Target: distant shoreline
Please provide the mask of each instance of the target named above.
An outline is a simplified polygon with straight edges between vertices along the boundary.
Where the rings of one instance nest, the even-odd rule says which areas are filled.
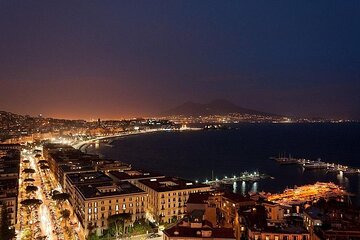
[[[114,139],[131,136],[135,136],[153,133],[164,132],[175,132],[188,131],[203,130],[199,128],[189,128],[185,129],[176,130],[160,129],[155,129],[144,131],[131,132],[114,135],[99,137],[92,139],[75,143],[71,145],[76,149],[78,149],[83,152],[86,153],[86,150],[89,146],[90,145],[97,141]]]

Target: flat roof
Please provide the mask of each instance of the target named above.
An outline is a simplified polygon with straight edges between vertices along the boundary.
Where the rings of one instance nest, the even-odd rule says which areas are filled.
[[[80,184],[100,183],[105,182],[111,182],[113,181],[110,177],[103,173],[98,171],[93,171],[91,172],[73,173],[67,174],[67,178],[71,181],[71,183],[75,185]]]
[[[85,199],[93,198],[113,196],[120,196],[124,195],[142,193],[146,193],[146,192],[128,182],[122,182],[117,184],[113,183],[101,183],[97,184],[81,185],[77,185],[76,188],[81,194]]]
[[[70,164],[60,165],[59,167],[62,171],[64,173],[71,172],[69,173],[74,173],[87,172],[96,170],[90,165],[86,163],[82,163],[81,161],[75,163],[80,163],[78,164],[73,164],[73,165],[69,163]]]
[[[171,177],[167,177],[163,178],[156,178],[152,179],[140,180],[139,182],[156,191],[159,192],[173,191],[185,189],[204,188],[209,188],[210,190],[210,186],[201,183],[197,183],[193,181],[179,178]]]
[[[164,178],[165,176],[161,174],[153,172],[141,170],[126,170],[122,171],[110,171],[109,174],[120,181],[135,180],[142,180],[152,178]]]
[[[206,204],[209,199],[211,195],[211,193],[209,192],[200,192],[196,193],[190,193],[189,197],[187,201],[187,204]]]
[[[245,202],[255,202],[255,201],[248,197],[243,196],[242,194],[230,192],[229,191],[225,191],[227,192],[224,192],[223,197],[231,201],[236,203]]]

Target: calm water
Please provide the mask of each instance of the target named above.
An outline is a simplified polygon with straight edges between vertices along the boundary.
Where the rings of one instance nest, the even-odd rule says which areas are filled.
[[[313,159],[321,158],[323,161],[340,163],[360,168],[360,124],[293,124],[289,125],[261,124],[240,124],[233,130],[205,131],[181,132],[166,132],[122,138],[113,142],[112,147],[102,144],[98,150],[90,147],[89,151],[95,151],[106,157],[118,159],[131,164],[135,167],[161,172],[165,174],[203,181],[207,178],[211,178],[212,169],[216,177],[230,176],[245,171],[259,171],[275,177],[275,179],[264,180],[256,183],[238,184],[234,186],[238,192],[259,191],[265,191],[278,192],[287,187],[320,181],[331,181],[344,186],[351,192],[356,193],[358,197],[352,201],[360,206],[360,175],[341,177],[322,170],[310,170],[304,171],[296,165],[288,166],[282,166],[268,159],[272,156],[276,156],[280,153],[290,153],[295,157]]]

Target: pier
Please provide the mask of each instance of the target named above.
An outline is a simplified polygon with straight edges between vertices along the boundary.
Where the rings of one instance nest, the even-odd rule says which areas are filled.
[[[258,172],[259,171],[255,171],[253,172],[243,172],[238,175],[239,176],[234,175],[233,177],[229,177],[225,176],[226,177],[219,179],[220,178],[216,178],[211,180],[205,180],[207,181],[203,182],[204,184],[213,185],[222,185],[220,184],[226,185],[235,184],[233,183],[241,181],[248,182],[253,182],[258,181],[263,179],[272,178],[272,179],[274,178],[266,174]]]
[[[272,157],[269,159],[273,160],[282,165],[289,165],[296,164],[302,167],[306,170],[325,170],[330,173],[351,174],[360,174],[360,168],[356,168],[345,165],[333,163],[329,163],[322,161],[319,159],[315,161],[313,160],[304,159],[300,158],[294,158],[290,157]]]

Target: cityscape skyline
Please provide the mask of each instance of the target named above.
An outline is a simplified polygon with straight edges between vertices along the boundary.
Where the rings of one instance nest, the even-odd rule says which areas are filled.
[[[0,240],[248,240],[339,240],[360,239],[360,0],[281,1],[147,0],[107,0],[48,1],[0,0]]]
[[[336,2],[319,1],[315,3],[301,4],[285,1],[275,4],[264,2],[221,3],[214,1],[187,3],[182,1],[130,2],[96,2],[78,1],[72,5],[61,2],[35,1],[0,1],[0,50],[0,109],[15,113],[77,119],[102,118],[116,118],[152,115],[188,101],[204,103],[218,98],[227,99],[240,106],[266,112],[291,116],[359,119],[360,59],[360,4],[356,1]]]

